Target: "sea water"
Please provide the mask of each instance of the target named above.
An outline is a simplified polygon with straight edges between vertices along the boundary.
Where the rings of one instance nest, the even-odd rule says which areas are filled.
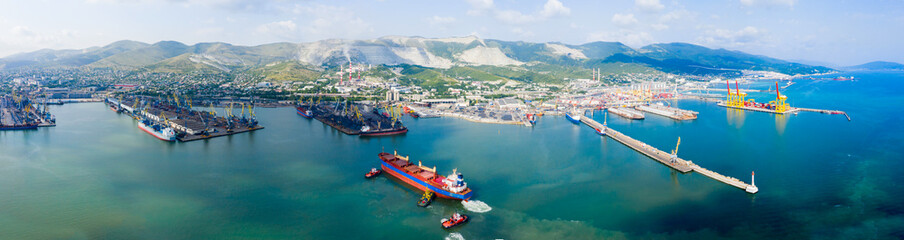
[[[133,119],[111,111],[100,103],[72,104],[51,107],[59,126],[31,131],[0,131],[0,239],[446,239],[582,239],[621,238],[860,239],[904,237],[904,162],[904,131],[901,106],[904,101],[904,72],[856,72],[854,81],[800,80],[783,91],[792,106],[844,110],[853,118],[849,123],[843,116],[805,112],[787,116],[725,109],[711,102],[685,100],[669,102],[672,106],[700,112],[697,120],[676,121],[648,113],[645,120],[628,120],[609,114],[608,126],[666,152],[675,149],[679,137],[678,155],[710,170],[748,182],[754,171],[760,192],[754,195],[695,173],[680,174],[607,137],[601,137],[588,127],[570,123],[560,116],[543,116],[534,127],[474,123],[453,118],[403,119],[411,131],[402,136],[370,137],[347,136],[317,121],[297,116],[293,108],[255,109],[264,130],[186,143],[165,143],[141,131]],[[375,179],[364,179],[363,174],[379,164],[377,153],[395,151],[447,175],[456,167],[475,192],[472,204],[438,198],[428,209],[415,206],[422,193],[385,174]],[[438,222],[456,212],[470,215],[470,222],[447,231]],[[751,93],[748,97],[763,102],[775,97],[770,93]],[[603,112],[594,112],[592,117],[601,122]],[[769,83],[749,87],[767,89]]]

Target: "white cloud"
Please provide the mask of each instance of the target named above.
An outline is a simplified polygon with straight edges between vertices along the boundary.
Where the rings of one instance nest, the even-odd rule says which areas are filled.
[[[740,0],[740,4],[747,6],[767,6],[771,5],[784,6],[792,7],[796,4],[797,0]]]
[[[174,4],[186,7],[195,7],[199,6],[204,7],[209,7],[231,11],[247,13],[248,12],[282,12],[288,5],[290,8],[292,1],[278,0],[85,0],[85,2],[92,4],[136,4],[140,3],[165,4]]]
[[[705,31],[705,35],[697,39],[697,42],[709,45],[728,47],[735,47],[753,44],[755,44],[765,36],[766,31],[748,25],[747,27],[734,31],[723,29],[713,29]]]
[[[522,37],[532,37],[536,35],[531,31],[525,30],[519,27],[518,27],[511,29],[511,32],[518,35]]]
[[[61,30],[54,32],[44,32],[39,30],[35,30],[27,26],[20,26],[9,27],[6,34],[0,34],[0,56],[4,56],[20,52],[32,51],[44,48],[49,48],[56,49],[66,47],[71,47],[68,45],[76,41],[79,36],[78,32],[66,29]]]
[[[467,0],[472,5],[472,9],[468,10],[467,14],[472,16],[481,15],[483,12],[492,11],[496,19],[509,24],[522,24],[546,20],[554,17],[570,15],[571,11],[558,0],[547,0],[540,11],[532,14],[526,14],[516,10],[506,10],[494,9],[491,1],[486,2],[474,0]]]
[[[207,28],[202,28],[195,30],[195,34],[199,36],[204,36],[208,37],[214,35],[220,35],[224,33],[226,30],[222,27],[211,27]]]
[[[638,23],[638,20],[635,18],[633,14],[614,14],[612,18],[612,22],[620,26],[621,27],[627,27]]]
[[[548,0],[544,5],[543,9],[540,11],[540,15],[544,18],[548,18],[556,16],[566,16],[570,14],[570,9],[564,6],[560,1],[556,0]]]
[[[616,32],[605,32],[593,33],[588,36],[588,41],[595,41],[620,42],[629,46],[634,47],[640,47],[649,44],[653,42],[653,38],[650,34],[646,32],[642,32],[626,30],[621,30]]]
[[[304,39],[314,41],[329,38],[358,38],[370,36],[374,31],[373,26],[368,22],[363,20],[352,11],[347,8],[318,4],[307,6],[297,5],[293,11],[298,15],[311,20],[302,22],[298,27],[298,31],[304,35]],[[345,14],[335,14],[340,12]]]
[[[512,24],[521,24],[526,23],[533,22],[537,20],[537,18],[533,16],[524,14],[518,11],[512,10],[502,10],[496,12],[496,18],[501,21]]]
[[[268,23],[258,26],[256,30],[260,33],[268,34],[272,35],[288,40],[295,40],[297,26],[292,20],[288,20],[282,21]]]
[[[651,12],[657,12],[664,9],[666,7],[662,4],[661,4],[659,0],[635,0],[635,6],[644,11]]]
[[[658,24],[651,24],[650,27],[658,31],[660,31],[668,29],[669,27],[668,25],[660,23],[656,23]]]
[[[691,18],[695,15],[692,12],[682,9],[679,10],[671,11],[665,14],[664,14],[659,18],[660,22],[670,22],[679,20],[687,18]]]
[[[442,17],[434,15],[433,17],[427,19],[427,21],[431,24],[437,25],[442,24],[447,24],[455,22],[457,20],[453,17]]]
[[[493,0],[465,0],[471,7],[472,8],[467,11],[467,15],[474,16],[480,16],[494,7],[494,3]]]

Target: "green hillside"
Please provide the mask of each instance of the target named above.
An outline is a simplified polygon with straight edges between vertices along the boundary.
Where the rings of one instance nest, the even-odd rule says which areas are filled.
[[[318,79],[322,74],[318,71],[314,70],[309,66],[303,64],[296,60],[288,60],[290,61],[276,62],[257,68],[251,70],[249,71],[258,75],[263,75],[267,81],[279,82],[286,81],[312,81]]]

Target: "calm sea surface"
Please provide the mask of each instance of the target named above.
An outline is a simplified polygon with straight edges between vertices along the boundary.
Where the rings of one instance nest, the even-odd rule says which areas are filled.
[[[609,115],[608,126],[658,148],[670,151],[681,136],[680,156],[716,172],[748,181],[753,170],[760,193],[753,195],[695,173],[680,174],[608,138],[601,138],[591,128],[571,124],[562,117],[544,116],[535,127],[473,123],[456,119],[403,119],[411,131],[404,136],[368,138],[345,135],[317,121],[301,118],[291,108],[255,109],[264,130],[203,141],[183,143],[164,143],[142,132],[131,118],[117,114],[100,103],[53,106],[59,126],[35,131],[0,132],[0,239],[439,239],[458,236],[467,239],[563,239],[638,238],[671,239],[728,238],[751,239],[904,239],[904,93],[904,72],[858,72],[855,81],[825,81],[801,80],[784,91],[792,106],[844,110],[854,119],[850,123],[842,116],[806,112],[787,116],[729,110],[710,103],[688,100],[670,102],[674,106],[700,112],[698,120],[679,122],[647,113],[647,119],[635,122]],[[457,167],[475,192],[475,199],[493,208],[489,211],[442,198],[426,209],[414,205],[421,193],[387,176],[365,181],[362,174],[379,164],[376,153],[395,150],[447,174]],[[441,229],[439,220],[457,211],[472,215],[470,223],[452,230]],[[770,93],[751,93],[759,102],[773,98]],[[592,117],[602,123],[603,114],[597,110]],[[772,81],[750,87],[766,89]]]

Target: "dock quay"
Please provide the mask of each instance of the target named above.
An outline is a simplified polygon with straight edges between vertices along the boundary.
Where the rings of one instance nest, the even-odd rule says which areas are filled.
[[[789,107],[784,111],[779,111],[771,109],[765,108],[756,107],[740,106],[732,106],[728,105],[724,102],[720,102],[716,104],[723,107],[753,111],[763,112],[777,114],[789,114],[801,112],[814,112],[826,114],[835,114],[844,115],[849,122],[851,119],[847,113],[843,111],[835,110],[827,110],[821,109],[805,108]]]
[[[728,105],[724,102],[720,102],[716,105],[728,108],[732,108],[737,109],[755,111],[764,112],[776,114],[786,114],[795,113],[799,111],[799,109],[797,108],[789,107],[787,110],[783,111],[778,111],[771,109],[755,107],[739,106],[732,106]]]
[[[46,103],[44,104],[36,103],[31,99],[26,96],[17,95],[13,94],[12,96],[6,95],[0,97],[0,130],[33,130],[39,127],[49,127],[56,126],[55,117],[48,112]]]
[[[641,120],[645,118],[644,113],[630,108],[616,107],[612,108],[607,108],[607,111],[614,114],[628,119],[637,120]]]
[[[606,135],[615,140],[665,165],[682,173],[694,171],[710,178],[741,189],[749,193],[757,193],[758,189],[755,185],[746,183],[738,179],[722,175],[695,164],[691,161],[680,158],[663,151],[655,148],[612,129],[613,128],[603,127],[603,125],[588,117],[582,117],[581,122],[594,129],[605,129]]]
[[[219,117],[213,112],[197,111],[192,109],[190,102],[182,102],[177,99],[161,99],[153,97],[147,97],[131,96],[131,97],[115,99],[109,97],[105,100],[112,110],[130,115],[135,119],[147,119],[171,128],[176,132],[176,140],[186,142],[207,139],[263,129],[263,126],[257,125],[251,105],[247,106],[248,117],[245,113],[245,107],[243,104],[240,116],[232,115],[232,107],[226,108],[227,116]]]
[[[407,133],[408,129],[403,124],[400,119],[402,111],[391,106],[387,106],[388,111],[381,114],[378,107],[365,104],[342,102],[324,102],[326,103],[315,104],[311,103],[299,105],[301,107],[310,109],[314,118],[323,123],[349,135],[374,136],[393,135]]]
[[[638,105],[635,109],[646,112],[671,118],[677,120],[692,120],[697,118],[698,112],[686,110],[657,104],[651,104],[649,105]]]

